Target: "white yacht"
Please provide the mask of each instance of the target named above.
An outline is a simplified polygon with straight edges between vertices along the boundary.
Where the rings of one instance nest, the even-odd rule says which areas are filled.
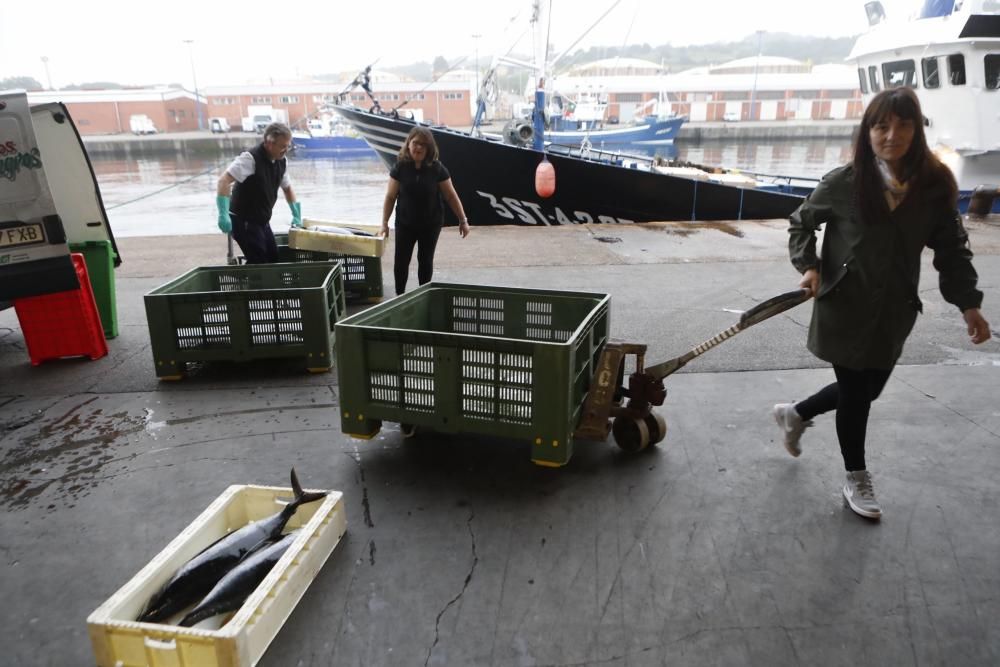
[[[953,171],[963,194],[962,209],[967,206],[971,192],[981,185],[995,189],[1000,183],[1000,0],[924,0],[919,12],[909,17],[887,16],[880,2],[865,3],[870,29],[858,38],[848,59],[857,66],[860,87],[866,103],[883,88],[898,86],[912,86],[921,101],[928,141],[938,155]],[[999,197],[993,211],[1000,207]]]

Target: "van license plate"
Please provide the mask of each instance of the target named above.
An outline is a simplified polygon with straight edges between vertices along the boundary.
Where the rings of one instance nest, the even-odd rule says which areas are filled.
[[[6,248],[41,243],[45,241],[42,224],[38,223],[32,223],[13,227],[0,229],[0,248]]]

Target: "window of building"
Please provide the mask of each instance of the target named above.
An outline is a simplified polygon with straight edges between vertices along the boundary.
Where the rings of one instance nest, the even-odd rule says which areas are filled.
[[[217,98],[214,98],[213,103],[219,105],[231,105],[235,103],[234,98],[228,97],[221,97]]]
[[[271,96],[255,96],[251,98],[251,104],[271,104]]]
[[[883,78],[886,88],[902,87],[903,86],[916,87],[916,74],[914,60],[909,60],[892,61],[882,65]]]
[[[929,57],[922,59],[921,63],[923,82],[925,88],[932,89],[940,87],[939,68],[938,57]]]
[[[871,92],[875,93],[879,92],[881,88],[879,80],[878,68],[875,66],[869,66],[868,70]]]
[[[464,98],[464,94],[460,92],[453,92],[449,93],[444,93],[444,100],[460,100]]]
[[[295,103],[299,102],[298,96],[279,96],[279,102],[284,104]]]
[[[864,69],[859,67],[857,71],[859,79],[860,89],[863,94],[868,94],[868,89],[867,82]]]
[[[987,54],[984,58],[985,84],[986,88],[990,90],[996,90],[1000,89],[1000,54]]]
[[[963,54],[952,54],[947,57],[950,84],[956,86],[965,85],[966,81],[966,76],[964,58]]]
[[[615,95],[615,101],[621,103],[640,103],[643,101],[641,93],[619,93]]]

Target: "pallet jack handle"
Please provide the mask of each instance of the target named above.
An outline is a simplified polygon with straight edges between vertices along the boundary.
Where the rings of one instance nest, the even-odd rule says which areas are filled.
[[[690,361],[742,331],[754,325],[792,308],[808,300],[812,295],[810,290],[802,288],[781,294],[766,300],[743,312],[738,323],[697,346],[685,354],[675,358],[646,368],[645,374],[656,380],[661,381],[666,377],[680,369]]]

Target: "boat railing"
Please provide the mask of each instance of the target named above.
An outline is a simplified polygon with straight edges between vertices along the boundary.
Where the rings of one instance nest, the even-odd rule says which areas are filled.
[[[569,145],[552,142],[546,146],[546,151],[557,154],[615,164],[623,164],[627,162],[630,166],[641,164],[643,169],[650,170],[659,158],[653,156],[636,154],[615,150],[581,146],[577,144]]]

